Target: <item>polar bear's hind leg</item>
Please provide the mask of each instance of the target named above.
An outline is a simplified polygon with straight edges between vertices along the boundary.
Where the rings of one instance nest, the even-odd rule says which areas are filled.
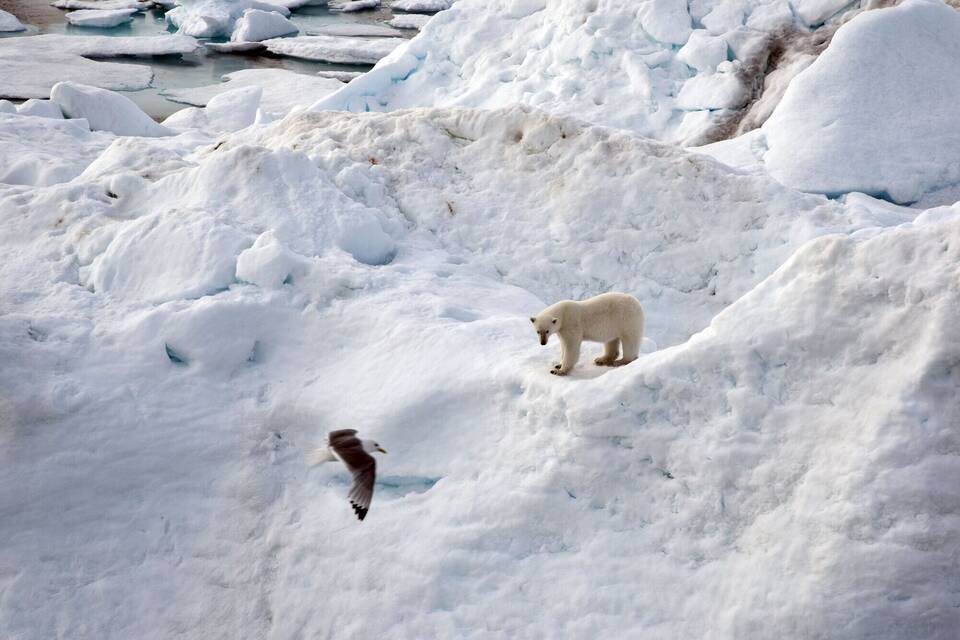
[[[620,348],[620,338],[616,338],[608,342],[604,343],[604,352],[602,356],[595,359],[595,364],[599,366],[613,366],[618,357]]]

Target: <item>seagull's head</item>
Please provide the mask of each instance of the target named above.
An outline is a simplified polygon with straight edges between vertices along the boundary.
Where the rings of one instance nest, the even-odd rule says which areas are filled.
[[[530,321],[535,329],[539,336],[541,345],[546,345],[550,335],[556,333],[560,328],[560,320],[556,317],[548,315],[539,315],[541,316],[530,317]]]
[[[380,446],[375,440],[366,439],[362,441],[363,449],[368,453],[372,453],[379,452],[385,454],[388,452]]]

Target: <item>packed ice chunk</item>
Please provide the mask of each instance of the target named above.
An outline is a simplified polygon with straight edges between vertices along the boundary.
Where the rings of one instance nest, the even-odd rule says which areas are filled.
[[[402,38],[369,38],[326,36],[298,36],[300,37],[273,39],[263,42],[271,53],[310,60],[346,64],[373,64],[390,54],[396,48],[407,41]]]
[[[397,29],[414,29],[419,30],[430,20],[431,16],[427,15],[411,14],[396,14],[386,23]]]
[[[109,144],[112,137],[107,134],[91,132],[85,121],[30,117],[24,117],[4,111],[0,103],[0,183],[45,186],[69,181],[81,173]]]
[[[831,194],[861,191],[903,203],[917,200],[929,191],[960,182],[960,121],[957,117],[960,89],[960,12],[932,0],[908,0],[897,7],[861,13],[839,29],[824,54],[794,78],[763,128],[769,149],[764,158],[768,171],[780,182],[800,190]]]
[[[237,21],[231,37],[232,42],[256,42],[299,32],[298,27],[286,17],[274,11],[265,11],[258,9],[247,9]]]
[[[396,0],[390,4],[392,9],[412,13],[436,13],[450,8],[453,4],[453,0]]]
[[[726,33],[735,29],[743,24],[744,20],[744,10],[742,4],[734,2],[720,2],[712,10],[701,19],[701,22],[710,34],[719,35]]]
[[[340,80],[295,73],[284,69],[245,69],[225,75],[223,83],[202,87],[164,90],[161,94],[171,100],[196,106],[205,106],[217,95],[243,87],[258,87],[264,89],[259,107],[273,116],[285,116],[295,105],[308,105],[319,99],[332,93],[344,85]]]
[[[380,0],[352,0],[347,2],[337,3],[332,3],[329,5],[331,10],[345,12],[353,12],[377,9],[380,5]]]
[[[16,32],[23,31],[27,28],[20,22],[16,16],[4,10],[0,10],[0,32]]]
[[[167,22],[177,28],[179,34],[203,38],[210,38],[222,36],[229,36],[233,33],[236,22],[247,9],[257,9],[269,12],[276,12],[285,17],[290,15],[290,11],[285,6],[256,0],[177,0],[178,5],[164,15]]]
[[[216,133],[233,132],[250,126],[256,121],[263,88],[254,85],[237,88],[219,93],[211,97],[204,108],[187,108],[174,113],[164,121],[163,126],[177,130],[200,129]]]
[[[725,39],[721,36],[712,36],[706,30],[699,29],[693,31],[686,43],[677,53],[677,58],[698,71],[707,72],[714,72],[717,66],[728,59],[728,46]]]
[[[170,135],[171,131],[156,123],[131,100],[127,97],[111,91],[68,81],[58,83],[51,89],[50,100],[56,104],[67,118],[85,118],[93,130],[109,131],[118,135],[151,137]]]
[[[23,115],[57,119],[63,119],[63,115],[59,107],[49,100],[36,99],[31,98],[17,107],[16,112]]]
[[[854,4],[855,0],[791,0],[794,11],[804,24],[811,27],[815,27],[821,25],[829,18],[850,5]]]
[[[644,29],[655,39],[661,42],[681,45],[685,43],[691,32],[691,20],[688,12],[686,0],[644,0],[640,5],[637,15]]]
[[[749,96],[747,89],[738,77],[738,60],[733,63],[725,60],[718,68],[717,74],[709,75],[699,75],[692,78],[683,85],[677,97],[677,106],[682,109],[689,110],[712,109],[734,109],[742,107],[746,102]]]
[[[96,28],[112,28],[132,21],[132,16],[138,9],[123,9],[101,10],[87,9],[74,11],[66,14],[65,18],[71,25],[78,26]]]
[[[292,252],[277,239],[275,233],[271,230],[261,234],[250,248],[240,253],[237,259],[236,274],[237,280],[254,284],[262,288],[273,289],[278,288],[289,282],[294,281],[308,269],[309,265],[305,258]]]
[[[787,0],[774,0],[765,4],[755,7],[749,15],[746,21],[746,27],[756,30],[771,33],[795,23],[795,17]]]

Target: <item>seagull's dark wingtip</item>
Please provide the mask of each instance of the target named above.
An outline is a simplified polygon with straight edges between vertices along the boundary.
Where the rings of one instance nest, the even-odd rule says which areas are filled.
[[[363,521],[365,517],[368,512],[368,509],[361,506],[351,501],[351,506],[352,506],[359,520]]]

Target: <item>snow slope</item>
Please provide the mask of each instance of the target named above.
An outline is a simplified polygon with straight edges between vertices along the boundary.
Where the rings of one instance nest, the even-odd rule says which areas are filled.
[[[463,0],[437,15],[417,37],[382,60],[370,74],[316,105],[316,109],[379,111],[421,106],[451,106],[494,108],[521,103],[561,115],[571,115],[598,124],[627,128],[656,139],[694,143],[744,105],[753,78],[736,66],[731,73],[715,73],[717,64],[734,61],[748,67],[770,45],[771,35],[810,28],[798,15],[818,16],[820,12],[804,12],[808,7],[825,5],[821,0],[768,1],[734,0],[701,0],[689,3],[682,0],[609,0],[584,2],[580,0]],[[830,16],[848,6],[858,11],[858,2],[832,0]],[[824,21],[814,16],[812,25]]]
[[[960,209],[917,212],[862,200],[835,202],[789,190],[762,176],[741,175],[711,160],[629,134],[516,106],[502,111],[416,110],[385,114],[305,113],[222,137],[118,138],[71,183],[39,188],[0,186],[0,236],[9,262],[0,275],[1,473],[0,518],[1,621],[12,637],[375,637],[717,637],[950,638],[959,620],[957,406]],[[648,310],[651,337],[664,348],[618,370],[584,365],[564,380],[547,374],[558,347],[540,348],[525,318],[558,297],[587,295],[610,287],[637,293]],[[302,457],[335,425],[353,425],[386,445],[372,511],[360,526],[344,501],[348,477],[339,467],[308,470]],[[7,118],[66,126],[69,122],[6,114]]]

